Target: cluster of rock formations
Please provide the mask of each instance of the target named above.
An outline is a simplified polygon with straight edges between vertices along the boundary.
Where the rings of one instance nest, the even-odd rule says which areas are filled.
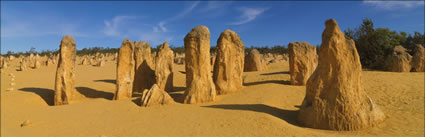
[[[107,52],[105,56],[105,54],[97,53],[94,55],[89,55],[79,56],[81,57],[77,58],[77,62],[79,62],[79,65],[90,65],[96,67],[103,67],[105,63],[105,62],[109,61],[105,58],[108,57],[113,56],[112,54],[108,53]],[[115,61],[115,56],[114,58],[113,57],[111,61]]]
[[[158,52],[152,53],[148,42],[135,42],[134,44],[128,40],[124,40],[117,58],[117,75],[116,92],[114,98],[116,100],[131,97],[133,92],[142,92],[141,102],[142,106],[164,105],[174,102],[167,92],[173,92],[173,63],[185,65],[186,72],[186,89],[183,95],[183,102],[188,104],[199,103],[214,101],[217,94],[224,94],[236,91],[242,87],[242,75],[244,68],[244,46],[239,36],[231,30],[227,30],[222,33],[217,43],[218,50],[216,56],[211,57],[210,50],[210,33],[207,27],[203,26],[197,26],[190,31],[184,39],[185,51],[184,55],[178,54],[174,54],[167,41],[158,47]]]
[[[124,40],[117,58],[117,73],[116,90],[114,98],[116,100],[132,97],[133,92],[139,92],[144,94],[141,96],[142,106],[149,106],[169,103],[174,102],[167,92],[173,91],[173,68],[174,56],[173,52],[169,47],[167,41],[159,47],[159,52],[154,54],[155,59],[152,58],[150,44],[146,42],[134,42],[134,44],[129,40]],[[158,101],[160,97],[163,101]]]
[[[273,63],[280,63],[287,62],[289,59],[289,55],[287,54],[276,54],[268,53],[263,55],[262,56],[262,60],[263,64],[267,64],[266,65]]]
[[[182,54],[176,53],[174,59],[174,63],[176,64],[183,65],[185,61],[185,54]]]
[[[389,56],[387,60],[388,70],[392,72],[425,72],[425,53],[423,45],[417,44],[414,49],[414,54],[412,57],[403,46],[399,45],[394,47],[393,49],[393,53]]]
[[[258,50],[253,49],[245,57],[245,47],[239,35],[230,29],[222,32],[217,42],[217,51],[215,55],[210,54],[210,30],[205,26],[198,26],[192,29],[184,38],[184,54],[174,54],[166,41],[158,47],[158,52],[152,52],[149,42],[133,42],[129,40],[123,40],[118,54],[97,54],[93,56],[82,56],[77,62],[76,47],[74,39],[70,36],[63,37],[58,56],[48,56],[45,61],[38,55],[31,54],[28,58],[20,58],[20,71],[26,71],[28,67],[40,68],[43,64],[47,66],[57,63],[55,86],[54,105],[69,104],[72,100],[74,89],[75,66],[76,62],[81,65],[91,65],[100,67],[108,60],[104,57],[112,57],[111,61],[116,61],[116,88],[113,100],[131,98],[134,92],[142,93],[140,100],[141,106],[146,107],[169,104],[175,102],[168,92],[173,92],[173,64],[185,64],[186,76],[186,89],[183,95],[184,103],[190,104],[214,101],[217,95],[235,92],[243,87],[242,72],[265,70],[268,63],[283,62],[289,60],[290,70],[290,80],[292,85],[306,85],[306,94],[299,111],[298,122],[308,127],[335,130],[356,130],[374,126],[384,120],[386,116],[365,92],[362,83],[362,69],[354,41],[348,38],[342,33],[335,20],[331,19],[325,22],[326,27],[322,35],[322,43],[318,55],[315,47],[306,42],[289,42],[289,55],[277,55],[269,54],[261,55]],[[411,57],[402,46],[396,46],[390,60],[390,70],[398,72],[425,72],[425,52],[422,44],[415,47],[415,54]],[[13,60],[13,56],[6,58],[2,57],[0,61],[2,68],[8,68],[8,61]]]
[[[31,54],[28,56],[22,56],[18,57],[19,62],[19,66],[17,70],[18,71],[23,71],[28,70],[28,68],[34,69],[38,69],[42,67],[43,66],[48,66],[53,64],[56,62],[50,58],[56,57],[52,55],[46,56],[39,56],[38,54],[34,55],[35,54]],[[9,63],[15,59],[15,57],[14,56],[10,56],[6,58],[1,57],[0,64],[1,69],[5,69],[11,66],[11,63]]]

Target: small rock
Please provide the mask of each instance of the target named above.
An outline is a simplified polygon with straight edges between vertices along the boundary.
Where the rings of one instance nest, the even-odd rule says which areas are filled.
[[[29,120],[25,120],[21,125],[21,127],[28,126],[30,126],[32,124]]]
[[[425,48],[421,45],[419,44],[415,46],[414,50],[415,52],[413,56],[411,61],[412,71],[415,72],[425,72]]]
[[[169,104],[174,102],[170,95],[156,84],[154,84],[151,89],[145,89],[142,94],[141,99],[141,106],[146,107],[154,106],[159,105],[164,105]]]
[[[290,79],[291,85],[305,85],[310,76],[315,70],[317,65],[318,59],[318,58],[315,47],[306,42],[292,42],[288,44],[289,55],[290,75]]]
[[[412,57],[403,46],[399,45],[394,47],[393,52],[389,58],[387,59],[388,65],[388,70],[392,72],[410,72],[411,68],[411,64]]]
[[[11,84],[10,82],[10,86],[14,86],[16,84],[12,82]]]
[[[245,55],[244,64],[244,72],[259,71],[265,70],[264,69],[264,65],[262,61],[261,60],[261,55],[257,49],[254,49],[250,51],[246,57]]]

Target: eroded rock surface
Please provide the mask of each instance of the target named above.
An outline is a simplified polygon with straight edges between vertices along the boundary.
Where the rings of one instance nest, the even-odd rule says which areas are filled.
[[[215,100],[216,92],[215,86],[212,80],[211,66],[210,61],[210,33],[207,27],[203,26],[197,26],[190,31],[184,38],[185,54],[185,59],[186,81],[186,89],[184,93],[184,102],[189,104],[198,103],[209,102]]]
[[[357,130],[371,127],[376,125],[384,120],[385,116],[379,108],[364,91],[362,81],[362,69],[359,56],[356,49],[354,41],[346,37],[340,30],[335,20],[331,19],[326,21],[326,28],[322,35],[322,42],[319,54],[319,61],[317,68],[307,82],[306,89],[306,95],[300,107],[298,118],[299,123],[312,128],[336,130]]]

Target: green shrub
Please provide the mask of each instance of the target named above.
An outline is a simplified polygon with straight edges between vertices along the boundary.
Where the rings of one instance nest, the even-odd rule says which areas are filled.
[[[373,23],[371,19],[366,18],[361,25],[353,30],[349,28],[344,31],[345,35],[355,41],[356,47],[359,54],[361,63],[363,68],[382,70],[386,70],[386,61],[392,53],[393,47],[397,45],[401,45],[407,49],[412,54],[413,49],[415,44],[423,44],[424,39],[425,35],[420,34],[419,32],[415,32],[415,36],[408,35],[404,32],[400,32],[398,33],[387,28],[374,28]]]

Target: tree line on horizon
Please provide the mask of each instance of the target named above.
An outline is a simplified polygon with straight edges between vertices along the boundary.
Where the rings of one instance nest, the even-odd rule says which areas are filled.
[[[412,35],[402,31],[398,32],[391,30],[388,28],[375,28],[372,20],[366,17],[361,24],[357,28],[351,29],[349,28],[344,31],[344,34],[348,37],[354,40],[360,59],[363,68],[373,69],[378,70],[385,70],[387,63],[387,58],[391,56],[393,51],[393,48],[398,45],[401,45],[408,50],[407,51],[410,55],[414,55],[414,48],[416,44],[420,44],[424,47],[425,34],[421,34],[420,32],[416,32]]]
[[[357,27],[353,29],[349,28],[344,30],[344,34],[355,41],[356,47],[359,54],[361,63],[363,68],[378,70],[384,70],[386,65],[386,60],[392,53],[394,46],[401,45],[406,48],[409,54],[413,55],[415,45],[420,44],[424,47],[425,35],[415,31],[413,35],[402,31],[398,32],[391,30],[388,28],[374,28],[372,20],[368,18],[364,18],[362,23]],[[260,53],[264,54],[268,53],[277,54],[287,54],[288,50],[287,45],[275,45],[271,47],[267,46],[256,46],[252,45],[245,48],[245,52],[248,53],[253,49],[257,49]],[[86,55],[94,55],[97,53],[119,53],[119,48],[90,47],[92,48],[84,48],[80,50],[77,50],[77,55],[81,56]],[[31,54],[38,54],[41,56],[58,54],[58,50],[45,50],[37,52],[33,46],[29,51],[16,53],[9,51],[4,55],[8,56],[12,55],[16,57],[21,56],[28,56]],[[176,53],[184,54],[184,46],[175,46],[171,45],[170,48]],[[211,46],[210,50],[211,54],[216,52],[216,46]],[[157,52],[157,48],[152,48],[151,51],[153,52]],[[320,45],[317,45],[317,53],[320,49]]]
[[[89,48],[84,48],[80,50],[77,50],[77,54],[78,56],[89,55],[94,55],[97,53],[104,53],[102,54],[109,53],[117,53],[119,52],[119,48],[112,48],[106,47],[108,48],[100,47],[91,47]],[[253,49],[257,49],[260,53],[265,54],[265,53],[280,54],[288,53],[287,48],[286,46],[282,45],[277,45],[270,47],[266,46],[260,47],[252,46],[249,48],[245,48],[245,51],[248,52],[252,50]],[[23,52],[19,52],[15,53],[11,51],[9,51],[5,54],[2,55],[9,56],[11,55],[16,57],[23,56],[28,56],[31,54],[38,54],[41,56],[50,55],[54,55],[58,53],[58,50],[43,50],[39,52],[33,47],[31,47],[31,49],[27,51]],[[176,53],[184,53],[184,47],[182,46],[170,46],[171,49]],[[217,46],[212,46],[211,45],[210,50],[211,53],[215,53],[217,48],[215,47]],[[151,52],[156,52],[159,50],[156,48],[151,48]]]

